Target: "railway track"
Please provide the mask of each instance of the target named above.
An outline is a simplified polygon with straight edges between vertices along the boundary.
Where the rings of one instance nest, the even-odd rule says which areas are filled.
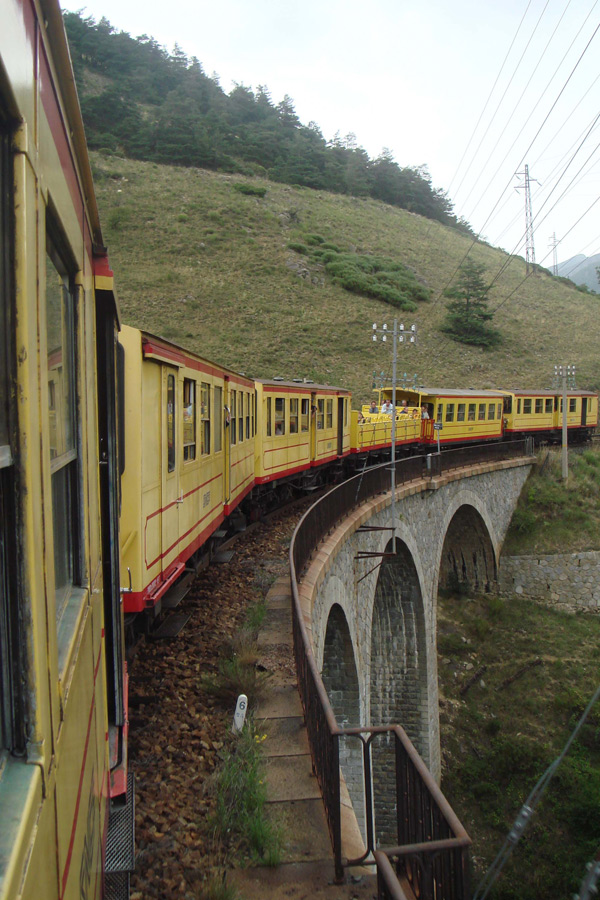
[[[207,879],[230,863],[226,849],[215,842],[209,823],[216,804],[210,788],[228,737],[233,710],[222,710],[202,685],[202,675],[217,673],[218,661],[243,623],[249,605],[266,595],[270,584],[287,569],[288,543],[296,523],[315,497],[311,497],[268,516],[268,521],[255,524],[228,546],[235,551],[229,564],[213,564],[198,574],[179,608],[190,617],[185,629],[172,640],[143,642],[137,650],[130,672],[130,761],[136,777],[136,869],[131,881],[132,900],[151,898],[163,900],[197,900]]]

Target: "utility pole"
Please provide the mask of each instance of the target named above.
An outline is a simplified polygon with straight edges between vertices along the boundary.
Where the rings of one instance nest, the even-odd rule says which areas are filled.
[[[528,275],[535,265],[534,233],[533,228],[533,220],[531,198],[531,181],[538,181],[530,178],[528,165],[526,164],[523,173],[516,173],[518,177],[524,177],[524,183],[516,186],[515,190],[524,189],[525,193],[525,227],[526,249],[526,271]]]
[[[558,276],[557,248],[559,242],[557,240],[556,235],[557,234],[553,233],[550,242],[549,246],[553,254],[553,258],[552,273],[554,276]]]
[[[568,482],[568,437],[567,414],[567,388],[575,389],[575,366],[565,365],[559,365],[554,367],[556,387],[562,387],[562,470],[561,475],[564,482]]]
[[[403,324],[394,319],[393,331],[388,330],[387,324],[383,324],[380,329],[375,322],[372,327],[372,342],[377,342],[379,334],[382,342],[387,343],[388,335],[392,336],[393,350],[392,377],[391,456],[391,514],[392,536],[392,551],[395,555],[396,549],[395,516],[396,460],[396,398],[397,376],[397,349],[399,344],[410,343],[417,344],[417,328],[413,323],[407,331]]]

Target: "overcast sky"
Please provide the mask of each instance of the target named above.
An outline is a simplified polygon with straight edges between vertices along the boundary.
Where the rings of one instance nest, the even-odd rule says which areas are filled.
[[[197,56],[207,74],[217,73],[224,90],[229,91],[235,82],[252,87],[267,86],[275,103],[290,94],[301,122],[316,121],[327,139],[352,133],[372,158],[387,147],[401,166],[427,165],[434,186],[447,191],[456,211],[491,243],[525,256],[525,191],[515,189],[527,163],[530,172],[536,262],[552,267],[551,239],[556,234],[558,262],[580,253],[590,256],[600,252],[600,0],[372,0],[368,3],[355,0],[171,0],[167,5],[150,0],[88,0],[63,0],[63,8],[83,11],[97,20],[104,15],[116,29],[151,36],[171,51],[176,42],[188,56]]]

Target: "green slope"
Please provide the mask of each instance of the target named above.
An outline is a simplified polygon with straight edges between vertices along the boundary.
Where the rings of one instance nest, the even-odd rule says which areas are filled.
[[[500,347],[488,351],[454,343],[438,330],[446,313],[443,292],[470,247],[471,240],[446,226],[379,202],[196,169],[175,168],[92,153],[102,223],[125,322],[157,332],[212,359],[254,376],[304,377],[351,388],[358,400],[369,396],[373,371],[391,371],[391,350],[371,342],[371,323],[393,322],[394,316],[419,328],[419,345],[400,349],[399,371],[417,372],[422,383],[458,387],[548,387],[555,362],[576,364],[579,387],[600,387],[600,363],[597,352],[599,298],[582,294],[541,271],[526,280],[524,260],[514,259],[490,289],[490,309],[498,308],[494,321],[505,339]],[[403,313],[385,302],[354,295],[332,281],[321,264],[289,248],[289,243],[306,243],[307,236],[317,234],[344,250],[387,257],[410,267],[431,292],[431,301],[419,304],[415,313]],[[507,254],[479,242],[471,253],[484,266],[491,282],[508,259]],[[267,189],[263,198],[242,193],[234,187],[242,182]]]

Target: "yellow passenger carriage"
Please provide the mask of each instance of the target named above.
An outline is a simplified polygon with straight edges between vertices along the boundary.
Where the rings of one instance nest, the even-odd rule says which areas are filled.
[[[117,802],[128,817],[126,683],[118,560],[118,474],[116,428],[116,336],[118,313],[95,204],[91,174],[60,9],[53,1],[4,4],[0,39],[0,523],[0,898],[78,900],[109,895],[105,850],[108,832],[113,837],[111,809]],[[122,870],[116,880],[123,886],[129,877]]]
[[[256,379],[257,440],[255,475],[256,485],[263,485],[275,481],[291,479],[308,470],[334,465],[350,453],[350,391],[323,385]]]
[[[563,395],[555,390],[516,390],[504,392],[504,407],[505,431],[507,436],[531,435],[538,441],[545,440],[556,441],[561,439],[563,416]],[[598,424],[598,396],[592,392],[586,391],[568,390],[567,395],[567,427],[571,439],[580,440],[588,440]]]
[[[254,382],[151,334],[124,326],[120,338],[124,350],[125,384],[125,464],[122,477],[121,560],[131,584],[124,598],[125,612],[160,611],[163,596],[182,575],[191,557],[206,552],[207,541],[253,487],[255,411]]]

